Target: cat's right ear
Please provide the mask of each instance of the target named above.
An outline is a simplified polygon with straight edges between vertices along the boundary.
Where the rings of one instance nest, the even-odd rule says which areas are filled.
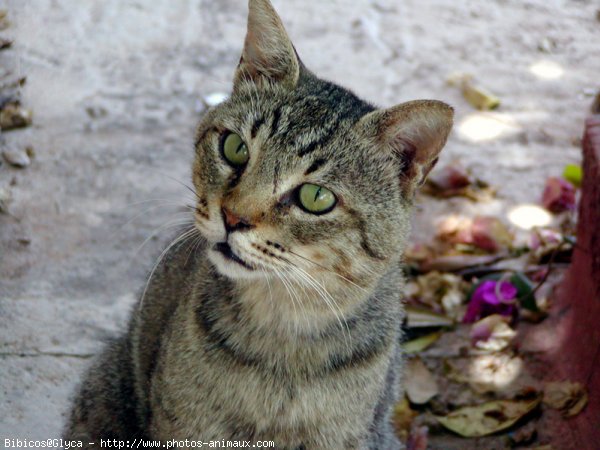
[[[236,70],[234,80],[234,91],[243,81],[251,81],[260,87],[266,84],[283,83],[289,87],[294,87],[297,83],[300,71],[300,63],[293,46],[280,19],[269,0],[249,0],[249,12],[246,38],[240,62]]]
[[[389,153],[400,162],[401,170],[400,180],[407,193],[414,193],[415,189],[423,183],[427,175],[436,163],[440,152],[445,144],[453,124],[453,108],[443,102],[432,100],[418,100],[408,102],[386,109],[373,111],[361,118],[356,126],[364,136],[371,140],[374,147]]]

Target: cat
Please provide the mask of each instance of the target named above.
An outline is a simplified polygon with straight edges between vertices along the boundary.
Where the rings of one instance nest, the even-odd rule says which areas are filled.
[[[66,439],[98,443],[99,439],[203,440],[272,441],[277,449],[401,449],[390,422],[392,408],[398,396],[402,363],[400,343],[403,318],[401,256],[409,235],[409,221],[414,194],[435,163],[452,127],[453,108],[435,100],[410,101],[387,109],[378,109],[336,84],[319,79],[302,64],[278,16],[268,0],[249,0],[248,26],[242,55],[235,73],[231,97],[208,111],[197,129],[192,177],[196,197],[195,228],[177,241],[201,235],[201,250],[191,258],[183,245],[172,245],[151,275],[139,307],[134,311],[127,332],[109,344],[90,368],[75,399],[65,433]]]

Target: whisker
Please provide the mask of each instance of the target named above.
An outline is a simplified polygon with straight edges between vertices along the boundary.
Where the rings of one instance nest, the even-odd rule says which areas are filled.
[[[190,225],[194,224],[194,220],[191,218],[186,219],[179,219],[176,221],[171,220],[171,221],[156,228],[152,232],[135,251],[133,255],[137,255],[148,242],[154,237],[161,232],[173,227],[178,226],[186,225],[190,224]],[[189,214],[188,212],[184,214]]]
[[[322,284],[303,269],[296,265],[290,264],[290,268],[296,270],[298,274],[314,288],[334,314],[340,326],[342,333],[346,332],[347,337],[349,341],[346,341],[347,349],[351,348],[352,339],[347,321],[341,309],[334,298]]]
[[[188,238],[194,235],[194,233],[199,231],[194,227],[186,231],[178,237],[171,242],[159,256],[150,273],[140,300],[138,310],[141,310],[148,288],[156,270],[163,259],[170,249],[174,247],[177,244],[183,242]]]
[[[155,169],[147,169],[155,172],[179,184],[184,187],[188,190],[199,200],[201,200],[201,198],[192,187],[189,186],[181,181],[176,179],[169,175],[165,173]]]

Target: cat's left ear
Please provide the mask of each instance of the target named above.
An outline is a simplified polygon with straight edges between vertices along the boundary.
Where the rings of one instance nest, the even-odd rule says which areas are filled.
[[[387,109],[377,110],[363,116],[358,123],[357,127],[363,135],[367,136],[372,140],[378,151],[390,152],[401,163],[401,183],[408,192],[412,192],[425,181],[426,177],[437,161],[439,153],[445,144],[453,123],[453,108],[443,102],[432,100],[418,100],[404,103]]]
[[[290,87],[294,87],[297,83],[300,71],[300,63],[293,46],[280,19],[269,0],[249,0],[249,12],[246,38],[241,58],[234,77],[234,89],[244,80],[251,81],[260,86],[266,83],[283,83]]]

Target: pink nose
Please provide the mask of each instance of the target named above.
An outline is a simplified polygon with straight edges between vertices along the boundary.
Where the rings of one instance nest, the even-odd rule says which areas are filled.
[[[235,227],[237,225],[241,222],[242,222],[242,219],[234,213],[225,207],[223,207],[222,210],[226,224],[231,227]]]
[[[239,216],[226,207],[222,207],[223,218],[225,223],[225,227],[228,232],[239,230],[252,228],[253,226],[249,221]]]

